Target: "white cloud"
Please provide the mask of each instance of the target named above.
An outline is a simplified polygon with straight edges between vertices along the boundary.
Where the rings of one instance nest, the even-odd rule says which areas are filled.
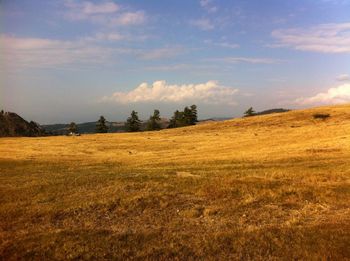
[[[131,25],[137,25],[144,24],[146,21],[146,16],[144,12],[142,11],[137,11],[135,12],[128,12],[124,13],[119,16],[115,18],[111,19],[110,24],[113,25],[124,25],[122,26]]]
[[[261,64],[274,64],[281,63],[282,61],[282,60],[270,58],[265,58],[247,57],[225,57],[223,58],[219,58],[207,59],[211,61],[216,61],[230,63],[242,63]]]
[[[199,84],[170,85],[163,81],[155,81],[151,86],[144,82],[134,89],[128,92],[115,92],[111,97],[103,97],[102,101],[112,101],[124,104],[128,103],[151,102],[170,102],[174,103],[187,102],[198,102],[210,104],[227,104],[231,105],[235,104],[234,100],[238,90],[234,88],[222,86],[215,81],[209,81],[205,83]]]
[[[323,24],[316,26],[304,29],[299,28],[280,30],[276,30],[271,33],[272,37],[276,38],[278,40],[277,44],[270,45],[273,47],[289,47],[293,48],[297,50],[317,52],[326,53],[350,53],[350,23],[333,23],[331,24]]]
[[[321,104],[319,105],[328,104],[349,103],[350,101],[350,84],[344,84],[334,88],[330,88],[327,92],[319,93],[314,96],[306,98],[300,98],[295,101],[297,104],[304,105],[315,104],[313,105]]]
[[[214,28],[214,24],[208,19],[197,19],[199,20],[194,20],[190,21],[190,24],[200,29],[201,30],[206,31],[213,30]]]
[[[337,78],[338,81],[350,81],[350,75],[348,74],[340,74],[342,75],[338,75]]]

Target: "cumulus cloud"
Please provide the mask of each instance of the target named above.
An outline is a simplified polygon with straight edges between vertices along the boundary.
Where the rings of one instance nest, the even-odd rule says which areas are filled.
[[[213,30],[214,28],[214,24],[208,19],[197,19],[199,20],[194,20],[190,21],[190,23],[191,25],[196,27],[200,29],[201,30],[206,31]]]
[[[323,24],[316,26],[304,29],[299,28],[280,30],[275,30],[271,33],[273,37],[277,39],[277,44],[270,45],[273,47],[288,47],[293,48],[297,50],[317,52],[326,53],[350,53],[350,23],[334,23],[330,24]]]
[[[350,81],[350,75],[348,74],[340,74],[342,75],[338,75],[337,78],[338,81]]]
[[[128,92],[115,92],[110,96],[103,97],[102,101],[114,101],[122,104],[131,103],[163,102],[179,103],[182,102],[197,102],[211,104],[223,104],[234,105],[235,96],[238,91],[237,89],[220,85],[215,81],[210,81],[200,84],[195,84],[173,85],[169,84],[165,81],[156,81],[151,85],[143,83],[134,89]]]
[[[334,88],[331,88],[326,92],[319,93],[314,96],[306,98],[300,98],[296,100],[296,103],[300,105],[308,105],[312,104],[314,105],[321,104],[319,105],[328,104],[349,103],[350,101],[350,84],[344,84]]]

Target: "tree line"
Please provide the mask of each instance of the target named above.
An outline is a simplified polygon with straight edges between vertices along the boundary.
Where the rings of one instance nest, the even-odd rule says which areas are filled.
[[[170,120],[169,125],[165,128],[174,128],[187,126],[194,125],[198,122],[197,109],[197,105],[193,105],[189,107],[186,106],[182,111],[176,110]],[[131,132],[136,132],[141,131],[142,122],[138,116],[138,112],[132,110],[130,117],[128,117],[125,123],[125,127],[126,131]],[[161,119],[159,110],[155,109],[153,113],[149,118],[146,125],[146,130],[149,131],[159,130],[162,129]],[[107,121],[104,116],[100,116],[99,120],[96,123],[96,129],[95,129],[97,133],[107,133],[109,128],[107,125]],[[68,127],[68,131],[71,133],[78,133],[78,128],[75,122],[71,122]]]

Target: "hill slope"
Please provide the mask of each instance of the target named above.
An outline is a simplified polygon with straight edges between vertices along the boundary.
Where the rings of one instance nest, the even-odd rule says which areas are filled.
[[[0,142],[0,176],[1,180],[0,199],[0,256],[5,260],[30,259],[54,259],[58,260],[81,259],[109,259],[124,260],[128,258],[159,260],[209,259],[214,260],[321,260],[349,260],[350,224],[350,105],[345,105],[304,110],[210,123],[190,127],[152,132],[89,135],[78,137],[45,137],[33,139],[4,138]],[[327,113],[331,116],[326,119],[314,119],[314,113]]]
[[[36,123],[32,121],[28,122],[15,113],[11,112],[1,112],[0,115],[0,137],[17,136],[27,136],[32,137],[41,136],[45,134],[45,132],[43,128],[42,128]]]

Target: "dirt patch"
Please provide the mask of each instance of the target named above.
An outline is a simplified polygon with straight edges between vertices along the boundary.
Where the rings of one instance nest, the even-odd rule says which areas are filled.
[[[199,176],[200,175],[195,175],[190,172],[180,171],[182,172],[176,172],[176,176],[178,177],[185,178],[193,177],[191,178],[198,178]]]

